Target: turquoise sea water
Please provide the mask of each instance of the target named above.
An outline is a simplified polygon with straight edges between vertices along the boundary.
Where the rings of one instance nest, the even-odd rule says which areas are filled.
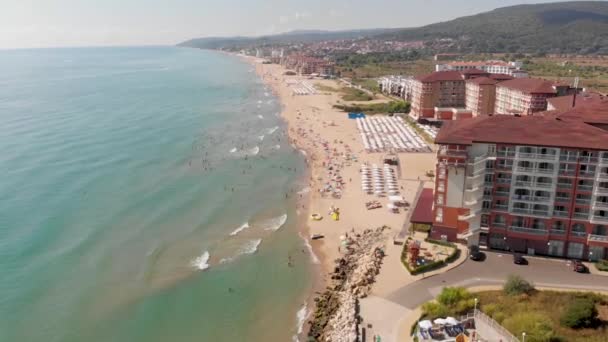
[[[0,51],[0,341],[290,341],[297,329],[297,314],[311,285],[309,256],[297,230],[293,197],[286,198],[286,192],[304,187],[299,183],[305,167],[302,159],[286,141],[283,124],[278,117],[279,103],[254,74],[251,66],[232,56],[197,50],[166,47],[141,48],[103,48]]]

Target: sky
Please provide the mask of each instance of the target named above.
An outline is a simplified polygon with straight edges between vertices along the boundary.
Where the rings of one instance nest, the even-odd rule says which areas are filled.
[[[520,0],[0,0],[0,49],[44,47],[141,45],[172,45],[188,39],[197,37],[242,35],[251,36],[264,35],[304,29],[336,30],[366,28],[414,27],[482,12],[496,8],[519,4],[549,2],[555,1],[534,0],[530,1]]]

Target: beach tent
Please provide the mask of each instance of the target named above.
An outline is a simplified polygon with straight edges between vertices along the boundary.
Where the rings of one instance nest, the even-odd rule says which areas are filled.
[[[404,200],[402,196],[390,196],[388,197],[389,201],[398,202],[400,202]]]
[[[448,317],[445,319],[445,323],[451,325],[457,325],[460,323],[453,317]]]
[[[432,324],[430,320],[423,320],[418,322],[418,326],[423,329],[430,329],[432,328]]]

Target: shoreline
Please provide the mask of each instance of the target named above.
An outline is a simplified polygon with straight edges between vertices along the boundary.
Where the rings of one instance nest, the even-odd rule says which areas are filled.
[[[400,259],[400,246],[393,245],[393,239],[403,228],[408,216],[408,209],[403,209],[394,214],[385,208],[389,202],[387,198],[380,198],[364,192],[360,183],[360,169],[363,164],[383,165],[386,153],[370,153],[366,152],[355,121],[348,118],[347,113],[333,107],[336,103],[349,103],[342,99],[340,89],[348,86],[339,80],[311,79],[305,76],[285,75],[286,69],[278,64],[262,64],[260,59],[254,57],[232,54],[253,66],[258,76],[279,100],[281,104],[280,118],[286,123],[289,142],[296,151],[304,154],[306,162],[309,192],[296,202],[301,213],[297,218],[299,234],[304,234],[320,264],[312,266],[312,287],[307,297],[308,317],[300,338],[311,332],[311,324],[318,324],[314,331],[318,332],[319,317],[331,316],[331,311],[318,310],[318,302],[328,297],[338,297],[348,307],[348,303],[358,302],[361,291],[366,295],[383,297],[399,287],[399,283],[410,278],[405,275]],[[368,251],[358,248],[356,242],[370,231],[381,227],[383,231],[381,241],[375,245],[387,255],[374,272],[374,277],[366,279],[375,285],[352,290],[343,288],[340,284],[350,284],[359,272],[338,275],[334,272],[352,255],[365,255]],[[430,179],[425,179],[426,172],[435,168],[435,152],[418,153],[398,152],[399,163],[396,167],[401,196],[412,205],[421,187],[431,186]],[[344,310],[340,310],[340,322],[331,321],[323,333],[333,334],[335,327],[352,322]],[[383,309],[372,308],[363,321],[382,319]],[[368,210],[365,204],[371,200],[381,203],[381,209]],[[303,88],[315,87],[317,92],[306,95],[297,95]],[[340,210],[339,220],[334,220],[329,214],[332,207]],[[368,269],[375,266],[350,262],[350,267]],[[322,219],[316,222],[308,217],[313,213],[321,215]],[[321,240],[310,240],[312,234],[324,235]],[[355,241],[354,245],[348,244],[346,240]]]

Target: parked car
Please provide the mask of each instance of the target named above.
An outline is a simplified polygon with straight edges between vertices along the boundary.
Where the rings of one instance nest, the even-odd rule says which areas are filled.
[[[480,251],[479,246],[473,245],[475,246],[470,246],[469,251],[469,258],[474,261],[482,261],[485,259],[485,255],[484,253]]]
[[[588,273],[589,270],[588,270],[587,266],[582,263],[581,261],[577,260],[576,260],[572,263],[573,267],[573,271],[580,273]]]
[[[519,253],[515,253],[514,255],[513,253],[513,260],[514,264],[521,265],[527,265],[528,263],[528,262],[524,257],[523,255]]]

